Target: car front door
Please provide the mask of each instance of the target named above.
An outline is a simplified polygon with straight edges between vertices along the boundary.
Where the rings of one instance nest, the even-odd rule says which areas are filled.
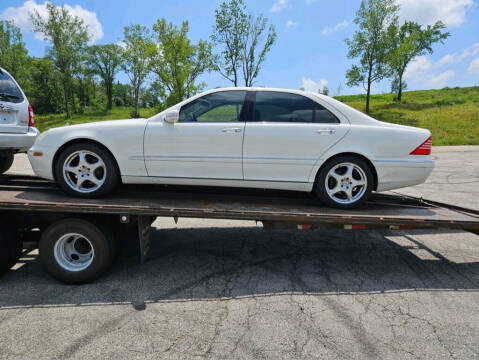
[[[313,166],[324,152],[343,137],[349,129],[349,123],[341,123],[337,117],[320,104],[307,97],[293,93],[274,91],[257,91],[254,97],[254,109],[246,123],[243,153],[244,180],[275,181],[304,183],[308,182]]]
[[[243,180],[242,161],[242,147],[245,124],[241,117],[242,110],[245,102],[246,91],[240,90],[229,90],[211,93],[198,98],[182,106],[179,115],[179,121],[173,124],[163,121],[154,121],[149,123],[146,130],[144,142],[144,156],[148,175],[154,177],[201,179],[232,179]]]

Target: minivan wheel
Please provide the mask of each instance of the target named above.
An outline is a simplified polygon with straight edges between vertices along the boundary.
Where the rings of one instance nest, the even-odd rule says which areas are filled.
[[[321,168],[316,181],[316,193],[319,199],[325,204],[337,208],[348,209],[356,207],[368,199],[373,189],[373,176],[371,168],[365,161],[358,157],[346,155],[344,156],[339,156],[329,161]]]
[[[54,223],[48,228],[44,232],[40,240],[39,249],[40,258],[41,262],[51,276],[64,283],[71,284],[77,284],[86,283],[95,280],[107,270],[113,261],[115,252],[114,241],[110,233],[105,229],[96,225],[95,223],[81,219],[65,219]]]
[[[12,153],[5,155],[0,155],[0,174],[2,174],[9,170],[11,167],[13,163],[14,159],[14,154]]]
[[[57,181],[66,192],[77,197],[91,198],[100,197],[113,191],[120,181],[120,174],[116,163],[112,156],[104,149],[100,146],[90,143],[78,143],[67,147],[60,155],[57,160],[55,168],[55,173]]]

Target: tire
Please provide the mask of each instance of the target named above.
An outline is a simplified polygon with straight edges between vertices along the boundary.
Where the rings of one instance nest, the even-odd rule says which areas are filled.
[[[0,158],[0,174],[2,174],[8,171],[11,167],[13,163],[14,159],[14,155],[12,152],[11,154],[5,155],[1,155]]]
[[[17,263],[22,253],[23,242],[22,242],[21,238],[15,229],[10,227],[6,227],[0,224],[0,275],[6,272]]]
[[[68,284],[79,284],[91,282],[105,273],[112,263],[115,253],[115,244],[111,235],[104,227],[98,226],[94,223],[86,220],[73,218],[61,220],[53,224],[45,230],[40,240],[39,249],[40,261],[50,275],[61,282]]]
[[[77,143],[66,148],[58,157],[55,166],[55,177],[57,181],[67,194],[78,197],[87,198],[96,198],[101,197],[110,193],[117,187],[120,181],[120,173],[116,162],[112,155],[101,146],[91,143]],[[68,165],[70,170],[65,170]]]
[[[368,199],[373,189],[374,181],[374,177],[371,169],[368,163],[358,157],[350,155],[344,155],[332,159],[322,166],[319,172],[316,180],[315,189],[316,195],[323,204],[336,208],[347,209],[358,207]]]

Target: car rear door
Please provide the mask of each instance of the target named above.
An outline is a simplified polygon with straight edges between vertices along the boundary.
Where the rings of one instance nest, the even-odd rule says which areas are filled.
[[[28,129],[28,103],[26,98],[17,83],[7,72],[0,69],[0,133],[27,133]]]
[[[294,93],[264,90],[255,92],[253,110],[246,122],[243,152],[243,167],[245,180],[295,182],[304,183],[308,182],[312,168],[323,153],[342,138],[349,129],[349,123],[341,123],[339,119],[323,106],[310,98]]]

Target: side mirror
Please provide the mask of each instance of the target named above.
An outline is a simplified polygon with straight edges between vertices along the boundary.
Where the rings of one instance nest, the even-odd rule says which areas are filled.
[[[179,118],[179,110],[175,109],[168,111],[165,116],[165,121],[171,124],[178,122]]]

